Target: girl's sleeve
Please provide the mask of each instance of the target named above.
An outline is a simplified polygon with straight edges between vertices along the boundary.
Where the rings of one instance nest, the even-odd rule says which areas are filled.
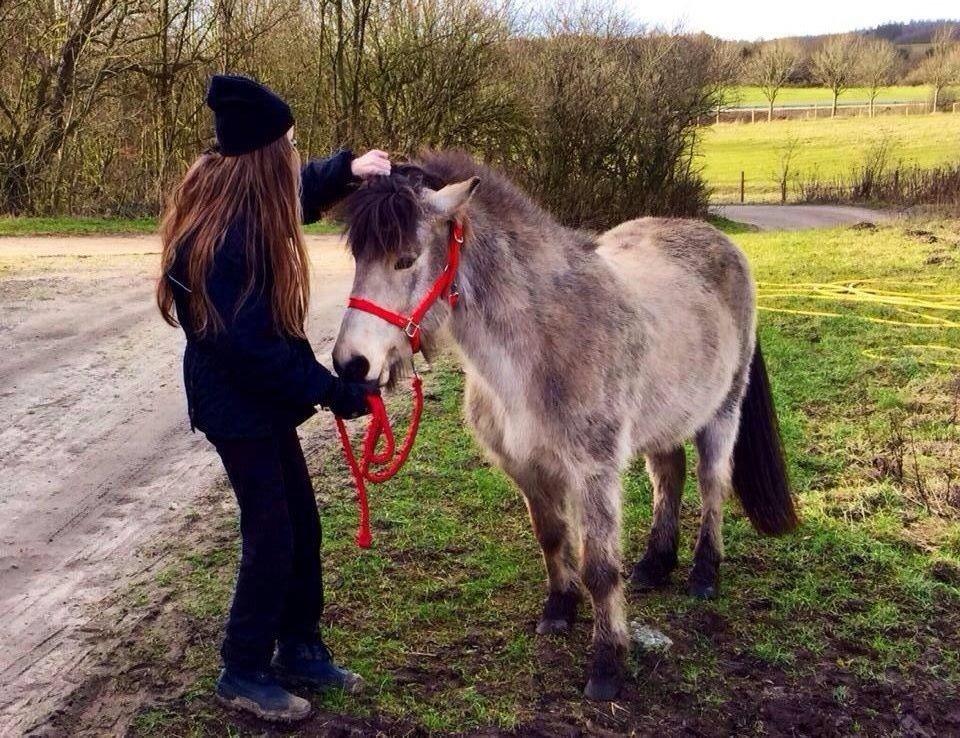
[[[351,166],[354,156],[351,150],[345,149],[326,159],[317,159],[309,162],[301,169],[301,203],[304,223],[311,223],[319,219],[323,213],[351,192],[360,181],[352,175]]]
[[[208,281],[208,293],[224,323],[224,328],[209,339],[228,358],[230,370],[238,383],[251,393],[277,398],[288,404],[326,405],[337,381],[329,371],[317,361],[309,344],[280,334],[274,326],[269,291],[256,286],[238,311],[235,307],[246,285],[246,268],[245,259],[237,233],[232,233],[218,251]]]

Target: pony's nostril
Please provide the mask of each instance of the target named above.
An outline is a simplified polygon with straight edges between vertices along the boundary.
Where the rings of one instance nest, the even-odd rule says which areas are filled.
[[[344,379],[351,381],[363,381],[366,377],[369,370],[369,362],[366,357],[359,355],[353,355],[343,366],[335,365],[338,374]]]

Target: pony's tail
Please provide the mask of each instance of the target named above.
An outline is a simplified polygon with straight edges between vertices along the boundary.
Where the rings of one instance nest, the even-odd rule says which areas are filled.
[[[748,386],[742,403],[738,434],[734,449],[732,482],[734,490],[747,516],[758,531],[771,535],[779,535],[792,531],[799,523],[790,491],[781,437],[766,369],[758,341],[751,361]]]

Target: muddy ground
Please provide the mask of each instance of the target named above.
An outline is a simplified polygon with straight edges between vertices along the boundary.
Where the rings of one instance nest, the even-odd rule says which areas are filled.
[[[94,670],[104,628],[115,629],[122,616],[104,620],[131,582],[156,572],[170,553],[163,541],[182,536],[197,522],[187,520],[186,511],[220,474],[217,460],[202,436],[189,433],[180,375],[182,334],[161,322],[152,298],[159,244],[156,236],[95,238],[0,238],[0,449],[0,644],[0,735],[15,735],[34,727]],[[309,333],[320,355],[328,352],[348,290],[353,267],[334,236],[310,236],[316,286]]]

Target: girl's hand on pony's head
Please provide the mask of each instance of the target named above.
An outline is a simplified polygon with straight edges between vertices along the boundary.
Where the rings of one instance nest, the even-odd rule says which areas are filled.
[[[376,176],[389,176],[391,172],[391,163],[388,154],[381,150],[371,150],[355,158],[351,164],[351,171],[354,176],[361,179],[367,179]]]

